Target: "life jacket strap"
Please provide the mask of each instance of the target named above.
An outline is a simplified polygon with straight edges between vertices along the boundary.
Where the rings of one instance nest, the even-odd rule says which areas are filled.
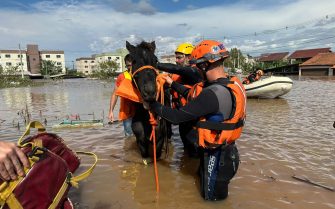
[[[241,119],[236,123],[224,123],[209,121],[199,121],[196,123],[196,127],[206,129],[219,131],[224,130],[234,130],[238,128],[243,127],[245,122],[243,119]]]

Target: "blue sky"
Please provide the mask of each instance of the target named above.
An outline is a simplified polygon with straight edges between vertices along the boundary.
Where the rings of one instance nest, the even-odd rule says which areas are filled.
[[[97,53],[112,51],[118,48],[125,47],[125,40],[135,44],[142,40],[151,41],[156,41],[158,55],[171,54],[179,43],[187,41],[195,44],[204,39],[214,39],[224,42],[227,48],[237,47],[241,49],[243,53],[257,56],[263,53],[293,51],[299,49],[322,47],[330,47],[335,50],[335,0],[329,0],[238,0],[234,1],[222,0],[111,0],[46,0],[42,1],[32,0],[0,0],[0,49],[17,49],[19,44],[24,47],[28,44],[38,44],[41,50],[64,50],[66,59],[69,63],[77,58],[90,56]]]

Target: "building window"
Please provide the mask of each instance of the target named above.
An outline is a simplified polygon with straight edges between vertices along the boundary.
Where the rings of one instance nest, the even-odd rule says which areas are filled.
[[[10,62],[6,62],[6,66],[11,66],[13,64]]]
[[[91,61],[91,63],[94,63],[94,61]],[[0,56],[0,58],[1,58],[1,57]]]
[[[88,74],[88,71],[85,71],[86,74]]]
[[[57,62],[57,65],[62,65],[61,62]]]
[[[33,58],[33,61],[36,61],[36,58]]]
[[[61,55],[56,55],[56,58],[61,58]]]
[[[116,57],[116,60],[119,60],[120,58],[121,57]]]
[[[11,57],[10,54],[6,54],[5,57],[6,58],[10,58]]]
[[[88,66],[85,66],[85,68],[88,68]]]
[[[50,58],[50,55],[46,55],[46,58]]]
[[[22,57],[20,58],[24,57],[22,55],[18,55],[18,58]]]
[[[87,63],[87,60],[83,61],[86,63]]]
[[[108,57],[108,60],[111,60],[111,57]]]

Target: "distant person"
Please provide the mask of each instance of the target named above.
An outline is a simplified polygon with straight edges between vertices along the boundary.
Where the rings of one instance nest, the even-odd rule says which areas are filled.
[[[16,180],[18,176],[24,177],[23,176],[25,175],[23,167],[29,168],[30,166],[27,156],[23,153],[21,149],[17,147],[15,143],[3,141],[0,141],[0,178],[7,181],[12,180]]]
[[[190,60],[191,54],[194,48],[194,46],[190,43],[185,42],[181,44],[176,48],[175,52],[176,64],[168,63],[158,63],[157,66],[158,69],[165,72],[172,73],[172,79],[175,81],[184,85],[193,85],[199,82],[203,81],[204,76],[202,72],[194,66],[191,66],[189,62]],[[175,98],[173,101],[177,107],[181,105],[182,102]]]
[[[244,78],[242,83],[245,84],[249,84],[254,82],[260,80],[260,78],[264,75],[264,71],[260,69],[256,70],[258,71],[252,73],[245,78]]]
[[[194,46],[190,43],[185,42],[181,44],[176,48],[175,52],[176,64],[166,63],[158,63],[157,67],[158,69],[172,74],[172,79],[173,81],[189,87],[189,88],[195,84],[203,81],[203,75],[201,71],[195,67],[191,67],[189,62],[191,58],[191,54],[194,48]],[[195,146],[189,143],[186,139],[186,134],[190,127],[190,123],[180,123],[179,126],[179,134],[182,140],[184,147],[187,151],[190,156],[197,156],[197,151]],[[186,99],[176,91],[172,90],[171,92],[172,96],[172,104],[173,108],[179,109],[187,103]]]
[[[200,152],[200,165],[199,169],[201,194],[207,200],[220,200],[225,199],[228,195],[228,184],[237,171],[239,164],[239,156],[235,141],[240,137],[244,124],[246,112],[246,95],[244,87],[237,77],[228,77],[224,70],[223,63],[224,59],[229,56],[228,52],[222,43],[211,40],[204,40],[196,46],[192,53],[192,57],[196,65],[205,75],[206,81],[196,84],[189,89],[166,76],[166,82],[176,91],[188,98],[187,104],[179,109],[174,109],[164,106],[157,102],[150,103],[150,108],[158,115],[174,124],[187,123],[192,125],[186,135],[188,142],[197,145]]]
[[[113,111],[117,102],[118,98],[116,94],[116,90],[124,79],[127,79],[132,80],[131,76],[132,60],[129,54],[127,54],[124,59],[125,65],[126,65],[126,69],[123,73],[119,74],[115,82],[115,86],[110,100],[109,119],[111,123],[115,121],[115,119]],[[125,136],[132,136],[133,134],[131,126],[132,122],[132,118],[131,116],[133,115],[135,110],[133,105],[131,101],[127,99],[121,97],[120,100],[119,120],[122,120],[123,123]]]

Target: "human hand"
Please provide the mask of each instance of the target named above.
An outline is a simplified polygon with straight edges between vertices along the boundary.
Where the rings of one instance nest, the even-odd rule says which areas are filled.
[[[113,111],[111,111],[108,117],[110,122],[114,122],[115,120],[114,116]]]
[[[5,180],[13,180],[17,179],[18,175],[23,177],[25,174],[23,168],[23,166],[27,168],[31,167],[30,166],[29,161],[27,157],[22,151],[21,149],[17,147],[15,143],[10,142],[0,141],[0,177]]]
[[[173,81],[171,77],[169,76],[165,76],[164,78],[166,82],[166,84],[167,82],[170,87]]]

